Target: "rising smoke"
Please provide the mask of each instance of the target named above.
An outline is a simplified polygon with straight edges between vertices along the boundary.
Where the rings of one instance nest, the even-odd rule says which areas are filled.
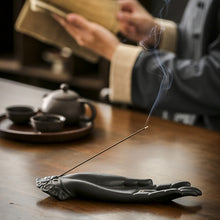
[[[160,58],[158,49],[162,34],[162,31],[163,33],[164,29],[162,29],[158,31],[158,27],[154,26],[146,38],[139,42],[139,45],[143,47],[146,51],[150,51],[155,56],[156,60],[158,63],[159,68],[163,75],[163,77],[161,81],[159,89],[158,94],[149,112],[148,116],[146,120],[145,125],[147,125],[150,117],[153,111],[159,102],[161,97],[169,90],[172,84],[173,78],[173,73],[164,65],[163,64]],[[166,16],[167,14],[170,3],[170,0],[163,0],[163,5],[162,7],[157,14],[158,14],[157,18],[162,18]],[[154,39],[153,47],[151,48],[150,49],[146,47],[146,41],[149,37]]]

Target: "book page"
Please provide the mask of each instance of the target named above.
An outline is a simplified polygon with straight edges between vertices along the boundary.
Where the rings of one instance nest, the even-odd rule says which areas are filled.
[[[103,26],[114,33],[118,33],[118,23],[116,18],[116,14],[119,8],[118,1],[116,0],[31,0],[37,5],[55,13],[56,13],[61,16],[71,12],[79,14],[91,21],[95,22]],[[62,12],[63,10],[63,14],[61,14]]]
[[[39,10],[35,11],[30,8],[30,2],[29,0],[25,2],[25,4],[20,12],[15,24],[15,30],[22,33],[30,36],[36,39],[48,44],[53,45],[59,48],[67,47],[71,49],[73,54],[81,57],[93,63],[97,63],[99,59],[98,55],[88,49],[84,47],[79,46],[75,40],[57,23],[52,17],[49,13],[45,13],[44,10]]]

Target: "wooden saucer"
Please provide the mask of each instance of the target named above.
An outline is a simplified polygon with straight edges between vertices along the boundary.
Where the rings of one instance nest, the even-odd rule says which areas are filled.
[[[1,115],[0,118],[0,136],[4,138],[20,141],[30,142],[37,143],[53,143],[69,141],[81,138],[90,133],[93,128],[93,123],[91,122],[86,122],[80,123],[76,125],[70,126],[64,126],[64,130],[57,132],[39,132],[35,131],[33,127],[29,124],[25,125],[17,125],[7,118],[6,115]]]

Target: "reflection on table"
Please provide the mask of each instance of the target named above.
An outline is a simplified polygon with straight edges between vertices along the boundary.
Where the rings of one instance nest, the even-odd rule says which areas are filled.
[[[103,150],[114,143],[143,127],[147,115],[134,111],[122,109],[99,103],[95,103],[97,110],[97,116],[95,120],[94,130],[88,135],[83,138],[74,141],[52,144],[19,142],[4,138],[0,138],[0,165],[1,179],[0,183],[1,219],[104,219],[212,219],[219,219],[220,201],[220,189],[219,185],[220,177],[220,137],[219,133],[199,128],[179,124],[151,117],[148,129],[76,169],[74,172],[94,172],[121,175],[136,178],[152,178],[155,184],[163,184],[186,180],[202,190],[203,195],[199,197],[186,197],[167,204],[138,204],[108,203],[75,199],[61,202],[54,199],[41,192],[35,185],[35,178],[53,175],[58,175]],[[0,80],[0,94],[1,98],[0,107],[1,112],[4,113],[4,108],[8,105],[20,103],[39,106],[42,96],[46,90],[4,80]]]

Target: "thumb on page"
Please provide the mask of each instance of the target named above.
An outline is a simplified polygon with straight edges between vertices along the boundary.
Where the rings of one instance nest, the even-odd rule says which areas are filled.
[[[82,29],[87,29],[89,25],[88,19],[87,21],[84,17],[83,17],[79,15],[75,14],[68,14],[66,18],[69,23],[74,25],[76,27]]]

